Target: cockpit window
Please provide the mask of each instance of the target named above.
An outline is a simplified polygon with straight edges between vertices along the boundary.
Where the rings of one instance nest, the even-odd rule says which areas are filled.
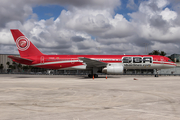
[[[169,59],[168,61],[171,62],[173,61]]]

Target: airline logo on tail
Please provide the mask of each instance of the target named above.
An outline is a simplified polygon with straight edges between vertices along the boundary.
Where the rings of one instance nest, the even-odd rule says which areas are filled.
[[[22,36],[18,37],[16,40],[16,44],[18,48],[20,51],[24,51],[28,49],[30,46],[30,42],[26,37]]]

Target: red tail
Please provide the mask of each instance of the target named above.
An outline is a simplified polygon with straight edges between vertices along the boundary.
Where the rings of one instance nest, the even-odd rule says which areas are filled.
[[[32,42],[27,39],[18,29],[11,29],[11,32],[15,41],[17,47],[21,57],[25,57],[36,56],[44,55],[32,44]]]

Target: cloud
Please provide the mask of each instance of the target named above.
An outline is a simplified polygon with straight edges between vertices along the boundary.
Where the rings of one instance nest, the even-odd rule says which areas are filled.
[[[0,27],[5,27],[5,24],[8,22],[13,21],[17,21],[24,22],[24,20],[28,18],[31,14],[33,17],[33,14],[32,7],[40,5],[50,5],[48,4],[54,5],[58,5],[66,7],[69,9],[80,8],[85,8],[98,9],[102,10],[103,9],[108,9],[112,11],[113,11],[113,9],[121,4],[119,0],[50,0],[52,1],[46,0],[30,0],[26,1],[22,0],[4,0],[6,1],[1,0],[0,3],[0,17],[1,21],[0,23]]]
[[[71,39],[75,42],[80,42],[84,40],[86,40],[80,36],[73,36]]]
[[[35,0],[30,0],[30,2],[42,5],[42,4],[46,5],[47,4],[58,4],[62,6],[74,7],[83,8],[99,9],[104,9],[111,8],[113,9],[121,4],[119,0],[50,0],[52,1],[46,0],[41,0],[33,1]]]
[[[102,32],[104,32],[111,27],[109,23],[109,19],[111,16],[111,14],[106,10],[89,10],[84,9],[84,10],[79,9],[75,9],[73,12],[67,11],[62,11],[62,12],[59,18],[66,23],[65,26],[66,27],[70,29],[81,31],[85,31],[89,33],[94,35],[98,34]]]
[[[111,19],[110,25],[113,26],[106,31],[107,32],[102,33],[102,37],[105,38],[123,38],[128,37],[134,34],[134,30],[135,30],[132,24],[125,19],[122,15],[117,14],[113,19]]]
[[[149,40],[157,41],[162,42],[169,42],[169,43],[173,42],[177,42],[180,40],[178,40],[179,38],[177,32],[179,30],[179,26],[175,25],[175,21],[177,17],[178,16],[176,12],[171,10],[168,8],[163,9],[164,5],[169,5],[168,4],[168,1],[163,1],[163,3],[161,0],[158,1],[150,0],[151,1],[143,2],[141,4],[138,12],[135,12],[131,14],[129,14],[132,18],[133,21],[135,25],[138,25],[139,30],[138,28],[137,34],[143,38]],[[159,5],[155,3],[161,3],[161,1],[163,4],[163,5]],[[152,9],[153,8],[155,9]],[[144,17],[141,17],[142,16]]]
[[[167,0],[155,0],[153,1],[157,4],[158,8],[162,8],[166,7],[169,3],[169,1]]]
[[[135,4],[134,0],[128,0],[128,5],[127,3],[126,7],[133,10],[135,10],[139,7]]]
[[[21,0],[15,1],[7,0],[5,1],[1,1],[0,8],[0,46],[1,53],[18,53],[17,49],[9,29],[14,28],[20,29],[42,52],[46,54],[119,54],[147,54],[146,47],[150,53],[153,49],[168,51],[169,54],[174,51],[180,52],[179,48],[180,44],[179,45],[180,36],[179,38],[180,24],[180,13],[177,9],[171,9],[168,5],[173,4],[172,8],[173,8],[178,4],[174,4],[176,1],[171,2],[170,0],[155,0],[141,1],[138,6],[135,5],[134,0],[129,0],[126,7],[130,9],[136,8],[137,11],[127,14],[131,17],[129,21],[121,14],[115,13],[114,10],[121,5],[120,0],[51,0],[53,1],[45,0],[31,0],[27,1]],[[38,16],[33,11],[33,6],[43,5],[47,5],[50,4],[57,4],[65,7],[66,10],[59,11],[59,15],[57,19],[52,18],[45,20],[37,20]],[[4,12],[3,9],[8,8],[9,3],[13,4]]]
[[[177,13],[175,11],[171,11],[169,8],[165,8],[165,10],[163,10],[160,14],[164,20],[168,21],[169,23],[171,20],[175,20],[177,17]]]
[[[8,0],[5,0],[7,1],[1,1],[0,8],[0,28],[5,27],[5,25],[7,22],[16,21],[24,22],[24,19],[28,18],[30,14],[31,16],[32,14],[32,8],[29,6],[20,2],[16,2],[11,0],[12,1]]]

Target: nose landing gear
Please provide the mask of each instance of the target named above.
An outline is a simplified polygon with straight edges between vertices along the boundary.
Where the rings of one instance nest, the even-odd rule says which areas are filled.
[[[158,73],[159,73],[158,69],[155,69],[155,77],[159,77]]]

